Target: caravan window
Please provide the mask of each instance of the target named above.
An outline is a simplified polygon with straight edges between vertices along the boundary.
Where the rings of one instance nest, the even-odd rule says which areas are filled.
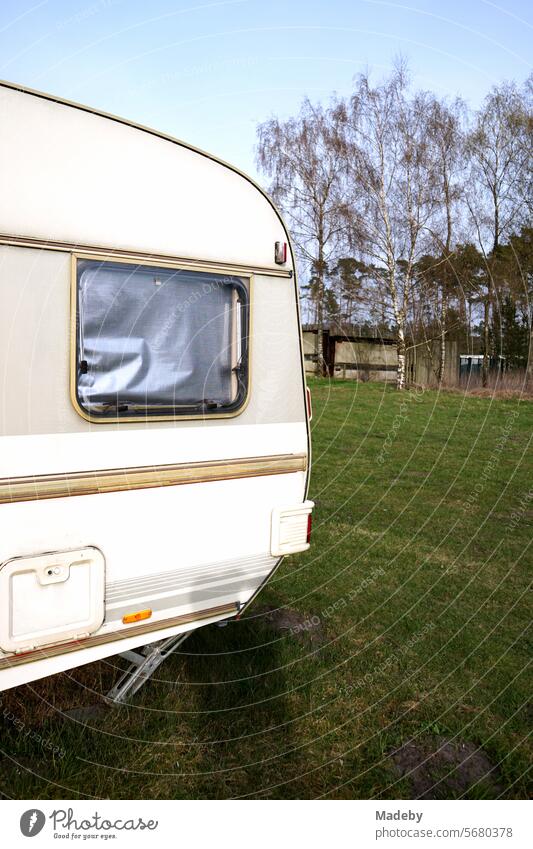
[[[85,259],[77,259],[76,362],[76,398],[82,413],[102,419],[145,416],[213,415],[237,412],[246,399],[248,376],[249,279],[212,272]]]

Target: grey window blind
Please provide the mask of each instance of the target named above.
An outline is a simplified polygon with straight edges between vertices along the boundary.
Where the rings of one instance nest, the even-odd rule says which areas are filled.
[[[246,391],[247,360],[248,292],[242,278],[211,273],[90,260],[79,260],[77,269],[78,401],[87,412],[98,415],[165,413],[215,412],[240,406]]]

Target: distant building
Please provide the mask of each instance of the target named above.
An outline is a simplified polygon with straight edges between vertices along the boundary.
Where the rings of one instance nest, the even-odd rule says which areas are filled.
[[[484,354],[459,354],[459,362],[460,360],[459,371],[460,379],[462,380],[474,375],[481,374],[482,370]],[[499,355],[489,357],[489,371],[505,371],[505,357]]]
[[[328,375],[332,378],[396,382],[398,359],[397,354],[396,341],[392,336],[376,334],[371,336],[354,333],[355,328],[351,327],[344,330],[336,326],[331,326],[323,331],[323,346],[324,358]],[[415,346],[408,347],[406,362],[406,378],[409,383],[421,385],[430,385],[435,383],[440,354],[440,340],[434,340],[427,343],[421,343]],[[452,386],[459,383],[459,365],[458,344],[457,340],[447,340],[444,379],[445,384]],[[307,373],[314,373],[316,364],[316,325],[307,324],[303,326],[303,337],[305,368]]]

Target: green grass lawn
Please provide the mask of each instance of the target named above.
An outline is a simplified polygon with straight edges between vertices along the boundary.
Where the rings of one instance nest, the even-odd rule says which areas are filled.
[[[431,767],[433,797],[526,797],[531,749],[527,737],[533,714],[530,698],[529,586],[533,491],[529,445],[533,421],[532,402],[471,397],[434,391],[401,393],[380,384],[331,383],[311,382],[314,409],[311,496],[316,503],[312,547],[308,553],[287,559],[241,623],[198,630],[135,698],[133,706],[104,710],[84,723],[62,716],[63,709],[96,702],[113,682],[119,659],[113,658],[3,694],[1,788],[5,796],[19,798],[195,798],[264,797],[287,798],[409,798],[416,795],[416,774],[397,767],[389,754],[408,743],[419,753],[449,746],[458,752],[475,752],[486,766],[462,785],[454,782],[455,764],[436,759]],[[265,617],[265,608],[281,608],[292,629],[275,627],[276,613]]]

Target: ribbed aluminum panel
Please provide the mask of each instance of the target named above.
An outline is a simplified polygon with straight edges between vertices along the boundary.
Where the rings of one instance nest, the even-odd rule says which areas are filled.
[[[189,599],[193,596],[204,599],[221,596],[225,590],[237,593],[242,584],[248,590],[255,580],[256,584],[274,568],[278,559],[266,554],[261,555],[178,569],[108,583],[106,587],[106,611],[114,611],[126,604],[130,607],[136,600],[148,603],[153,607],[153,602],[158,599],[165,601],[164,607],[170,607],[185,603],[183,598]]]

